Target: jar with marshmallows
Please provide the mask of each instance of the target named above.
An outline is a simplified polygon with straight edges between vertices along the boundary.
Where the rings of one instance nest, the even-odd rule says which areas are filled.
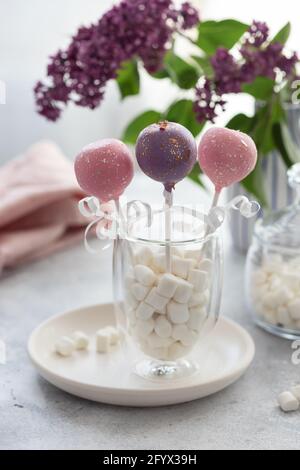
[[[246,273],[246,288],[247,304],[255,322],[264,329],[276,335],[292,340],[300,338],[300,164],[295,164],[288,172],[289,184],[291,188],[291,195],[295,190],[295,197],[292,205],[280,211],[271,214],[256,223],[253,243],[248,253]]]

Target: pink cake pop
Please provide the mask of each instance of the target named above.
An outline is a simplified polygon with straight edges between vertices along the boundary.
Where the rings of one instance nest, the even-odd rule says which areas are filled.
[[[204,135],[200,143],[198,151],[198,156],[199,164],[203,172],[208,176],[215,186],[216,193],[219,194],[222,189],[242,180],[254,170],[257,160],[257,150],[254,141],[247,135],[241,132],[224,128],[214,127],[207,131]]]
[[[91,144],[83,148],[76,158],[75,165],[75,171],[78,182],[82,189],[88,194],[97,197],[100,201],[104,203],[112,200],[117,201],[123,193],[132,180],[134,172],[133,160],[129,151],[126,145],[120,141],[115,139],[105,139]]]

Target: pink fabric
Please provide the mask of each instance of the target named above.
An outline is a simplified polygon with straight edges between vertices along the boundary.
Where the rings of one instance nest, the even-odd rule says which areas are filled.
[[[54,143],[44,141],[36,144],[29,148],[25,154],[11,161],[0,169],[0,272],[5,268],[11,268],[25,262],[45,256],[71,245],[83,238],[83,228],[89,221],[80,214],[77,206],[79,200],[85,196],[77,184],[72,163],[66,159],[59,149]]]

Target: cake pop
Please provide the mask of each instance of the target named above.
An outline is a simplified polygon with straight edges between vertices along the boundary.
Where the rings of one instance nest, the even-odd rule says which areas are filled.
[[[153,124],[143,130],[139,135],[136,146],[136,157],[140,167],[145,174],[156,181],[160,182],[164,185],[165,211],[165,229],[166,251],[166,260],[167,270],[171,273],[171,210],[173,203],[173,197],[172,192],[176,183],[182,180],[193,168],[197,158],[197,148],[195,140],[193,136],[186,128],[179,124],[167,121],[163,121],[157,124]]]
[[[133,161],[129,150],[125,144],[118,140],[114,139],[106,139],[90,144],[82,149],[82,150],[76,158],[75,165],[75,171],[78,182],[82,189],[87,193],[98,198],[103,203],[107,202],[111,200],[117,201],[123,193],[132,180],[134,172]]]

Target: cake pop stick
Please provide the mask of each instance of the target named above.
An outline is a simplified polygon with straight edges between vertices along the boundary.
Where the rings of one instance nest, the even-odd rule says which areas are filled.
[[[215,186],[215,192],[211,208],[212,209],[217,206],[221,192],[225,188],[233,184],[241,181],[253,171],[257,162],[257,150],[254,141],[247,135],[241,132],[224,128],[214,127],[207,131],[202,138],[198,150],[198,159],[200,167],[204,173],[208,176]]]
[[[176,183],[182,180],[192,169],[196,161],[197,155],[197,148],[196,143],[191,133],[184,127],[178,124],[166,121],[159,122],[161,123],[151,125],[142,131],[138,138],[136,148],[136,156],[140,167],[145,174],[156,181],[160,182],[164,185],[165,211],[166,266],[169,273],[171,270],[171,256],[172,228],[171,214],[173,201],[172,193]]]
[[[113,266],[113,276],[114,280],[113,284],[115,299],[119,301],[119,267],[118,263],[121,240],[119,234],[121,213],[119,199],[132,180],[134,172],[133,161],[129,150],[124,143],[115,139],[106,139],[91,144],[85,147],[76,158],[75,165],[75,171],[78,182],[82,189],[89,194],[95,196],[103,203],[113,200],[115,203],[117,214],[117,220],[116,235],[114,243]],[[116,315],[121,325],[125,322],[116,304]]]

